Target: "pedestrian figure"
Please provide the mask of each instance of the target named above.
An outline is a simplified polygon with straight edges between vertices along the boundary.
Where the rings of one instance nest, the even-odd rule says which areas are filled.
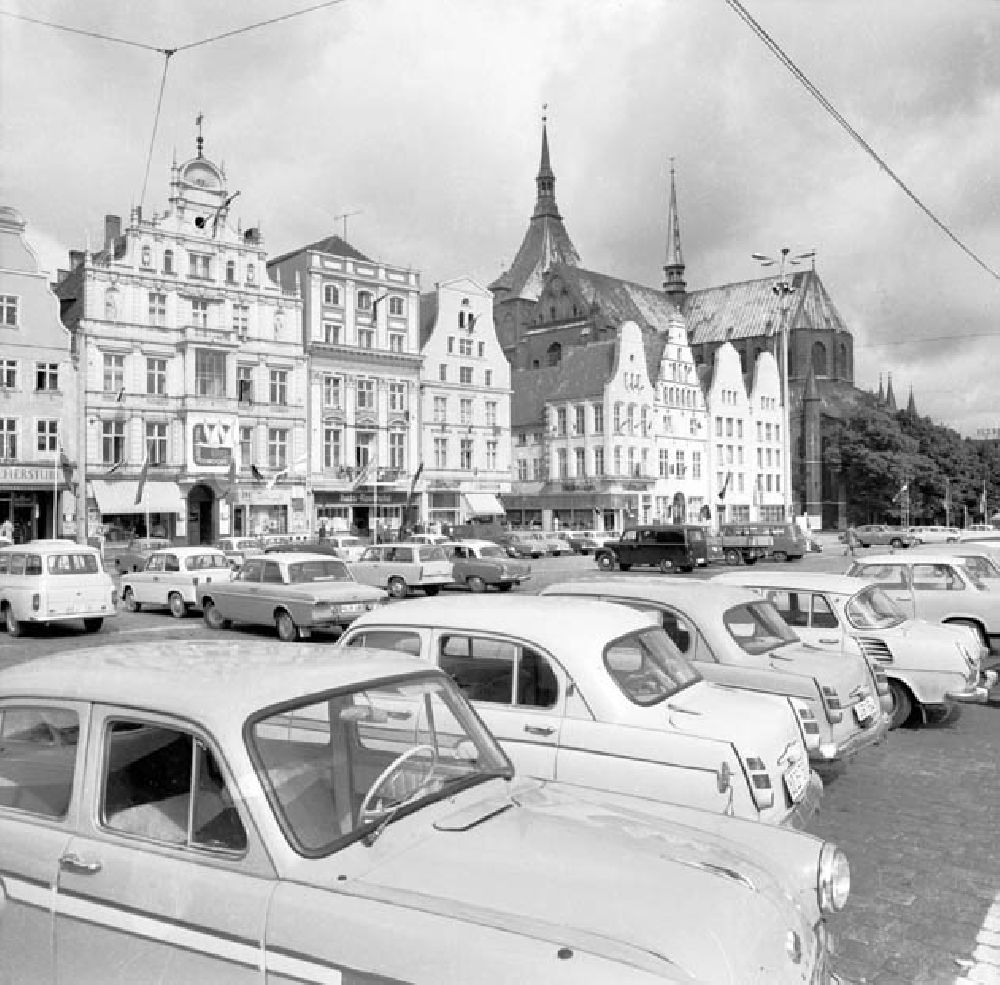
[[[856,549],[860,544],[858,536],[853,526],[850,526],[847,531],[846,537],[847,547],[845,550],[845,555],[849,553],[852,557],[856,557]]]

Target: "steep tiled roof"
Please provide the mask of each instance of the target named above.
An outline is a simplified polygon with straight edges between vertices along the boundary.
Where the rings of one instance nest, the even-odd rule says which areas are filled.
[[[436,322],[438,311],[438,292],[421,293],[419,300],[420,308],[420,340],[419,345],[422,350],[432,333]]]
[[[501,287],[510,291],[511,296],[536,300],[541,292],[543,276],[551,263],[579,264],[579,256],[560,218],[547,215],[532,218],[522,243],[509,270],[490,285],[491,291]]]
[[[546,402],[599,397],[603,395],[605,384],[614,370],[616,354],[616,340],[607,340],[564,349],[562,360],[558,366],[512,371],[512,386],[511,421],[512,427],[542,423],[544,416]]]
[[[359,260],[370,263],[374,261],[356,249],[339,236],[332,235],[306,246],[297,248],[282,255],[268,261],[269,266],[287,259],[298,254],[308,251],[320,252],[342,257]]]

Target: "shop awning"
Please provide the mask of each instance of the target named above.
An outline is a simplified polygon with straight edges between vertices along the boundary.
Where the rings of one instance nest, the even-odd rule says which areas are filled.
[[[182,513],[184,509],[184,501],[177,483],[166,481],[146,481],[143,498],[140,504],[135,503],[139,480],[125,480],[113,481],[94,479],[91,483],[93,494],[101,514],[139,514],[147,512],[154,513]]]
[[[484,516],[489,515],[500,516],[505,515],[505,509],[495,494],[478,492],[463,492],[462,496],[470,513],[475,516]]]

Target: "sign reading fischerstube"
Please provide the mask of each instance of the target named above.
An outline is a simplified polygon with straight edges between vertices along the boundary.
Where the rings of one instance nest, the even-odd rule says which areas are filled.
[[[14,486],[31,486],[42,485],[51,486],[57,478],[55,466],[32,465],[30,466],[0,466],[0,488]]]

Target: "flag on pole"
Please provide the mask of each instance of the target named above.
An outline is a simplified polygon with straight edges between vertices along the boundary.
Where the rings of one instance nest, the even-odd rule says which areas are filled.
[[[142,501],[150,463],[148,453],[144,460],[140,473],[134,501],[134,505],[139,505]]]
[[[908,483],[904,483],[901,487],[898,493],[893,497],[892,502],[895,503],[899,502],[900,500],[908,490]]]
[[[356,489],[361,486],[366,484],[369,480],[372,469],[372,463],[370,462],[363,466],[360,470],[353,481],[352,488]]]
[[[262,482],[266,481],[265,477],[259,468],[255,464],[251,464],[251,473],[254,480],[258,482]]]
[[[275,473],[267,479],[266,484],[267,489],[269,490],[273,489],[280,477],[286,475],[288,471],[287,467]]]
[[[725,498],[727,492],[728,486],[732,476],[732,472],[731,471],[726,474],[724,482],[722,487],[718,493],[718,498],[721,500]]]
[[[116,462],[105,472],[105,476],[109,476],[123,469],[126,463],[124,459],[123,459]]]

